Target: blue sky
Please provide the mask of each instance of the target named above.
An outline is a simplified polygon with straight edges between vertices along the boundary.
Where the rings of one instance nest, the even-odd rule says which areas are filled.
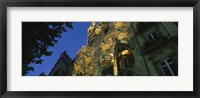
[[[29,72],[27,75],[28,76],[37,76],[41,73],[44,72],[47,76],[60,56],[61,53],[66,50],[67,53],[73,60],[76,56],[76,54],[81,47],[86,45],[87,41],[87,29],[90,25],[92,23],[88,22],[75,22],[71,25],[73,25],[73,29],[66,29],[69,31],[62,33],[62,36],[59,40],[58,38],[58,42],[54,47],[50,47],[48,50],[52,51],[54,53],[50,56],[42,56],[43,61],[44,60],[42,64],[31,64],[28,66],[32,66],[34,67],[34,71]]]

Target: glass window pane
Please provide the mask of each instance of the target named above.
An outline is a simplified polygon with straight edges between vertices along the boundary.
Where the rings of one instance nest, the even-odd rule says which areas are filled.
[[[162,66],[166,65],[165,61],[164,61],[159,64]]]
[[[148,36],[149,41],[154,41],[151,35]]]
[[[154,40],[158,40],[158,37],[156,33],[154,31],[152,34],[154,38]]]
[[[163,67],[164,73],[165,71],[166,76],[172,76],[172,75],[169,70],[168,67]]]

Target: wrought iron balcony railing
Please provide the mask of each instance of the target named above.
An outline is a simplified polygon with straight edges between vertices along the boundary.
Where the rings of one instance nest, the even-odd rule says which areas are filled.
[[[145,53],[149,53],[153,51],[157,51],[155,50],[159,49],[169,41],[169,39],[168,38],[163,36],[159,36],[156,40],[150,40],[146,41],[143,45],[143,47],[141,47],[144,54]]]

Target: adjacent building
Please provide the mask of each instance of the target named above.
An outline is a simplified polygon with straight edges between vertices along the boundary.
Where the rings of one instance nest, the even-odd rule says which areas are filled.
[[[73,63],[71,59],[66,52],[65,50],[60,56],[60,57],[57,61],[53,68],[52,69],[49,74],[49,76],[71,76],[72,75],[73,67]]]

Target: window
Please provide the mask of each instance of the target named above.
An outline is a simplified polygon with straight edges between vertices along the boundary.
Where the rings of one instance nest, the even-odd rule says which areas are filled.
[[[165,74],[165,75],[170,76],[177,76],[178,74],[178,70],[176,66],[171,58],[168,58],[160,62],[160,65],[163,70]]]
[[[154,32],[152,33],[147,36],[149,41],[154,42],[152,41],[157,41],[158,39],[158,34],[157,34]]]
[[[128,73],[127,68],[133,67],[135,65],[134,62],[134,57],[132,53],[128,50],[126,49],[122,49],[121,53],[120,51],[118,55],[117,64],[118,76],[123,76],[129,74],[131,73]]]
[[[129,50],[124,49],[124,50],[120,52],[118,56],[119,56],[118,59],[119,59],[118,62],[118,68],[121,70],[125,68],[128,68],[134,66],[134,58],[132,54]]]

